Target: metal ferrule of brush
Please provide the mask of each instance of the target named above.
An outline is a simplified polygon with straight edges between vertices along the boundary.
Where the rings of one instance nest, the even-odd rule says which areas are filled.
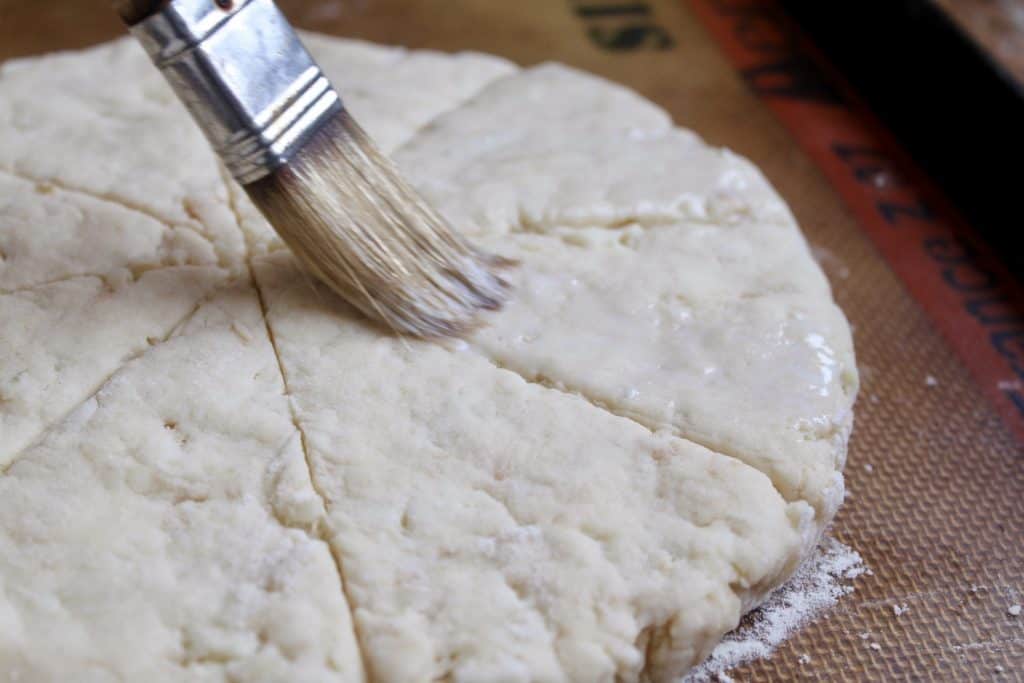
[[[337,113],[342,107],[339,97],[272,0],[170,0],[161,10],[130,28],[178,94],[234,177],[244,186],[268,174],[286,162],[317,129],[321,122]]]

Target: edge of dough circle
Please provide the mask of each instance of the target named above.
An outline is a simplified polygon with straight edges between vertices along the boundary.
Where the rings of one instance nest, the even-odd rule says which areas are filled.
[[[849,327],[787,206],[753,164],[674,125],[665,112],[623,87],[554,63],[525,69],[486,54],[418,52],[308,34],[308,44],[357,117],[433,204],[479,244],[518,260],[514,301],[471,338],[445,344],[395,340],[371,327],[297,271],[287,251],[218,165],[198,131],[137,47],[125,39],[86,50],[8,62],[0,68],[0,666],[12,680],[593,681],[677,680],[798,567],[838,508],[857,377]]]

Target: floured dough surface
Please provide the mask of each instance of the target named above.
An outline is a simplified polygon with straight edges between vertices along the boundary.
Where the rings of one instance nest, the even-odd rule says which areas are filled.
[[[89,50],[7,63],[0,72],[0,680],[295,681],[672,681],[700,661],[741,616],[793,572],[841,502],[843,466],[857,380],[849,329],[785,204],[750,163],[673,125],[666,113],[623,88],[557,64],[521,69],[499,58],[473,54],[446,55],[308,35],[309,46],[362,122],[432,202],[477,242],[518,260],[514,301],[469,339],[436,343],[396,339],[366,323],[303,275],[268,226],[224,174],[194,126],[137,47],[126,39]]]

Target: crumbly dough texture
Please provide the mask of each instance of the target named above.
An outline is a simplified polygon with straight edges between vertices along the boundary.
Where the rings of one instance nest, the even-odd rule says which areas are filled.
[[[517,259],[515,300],[469,339],[439,343],[397,339],[371,327],[301,273],[277,238],[219,166],[199,133],[138,48],[127,39],[79,52],[9,62],[0,68],[0,681],[672,681],[699,662],[740,617],[793,572],[841,503],[843,466],[857,380],[849,329],[784,202],[749,162],[674,126],[665,112],[622,87],[553,63],[523,70],[492,56],[404,50],[310,35],[309,45],[356,115],[438,209],[485,247]]]

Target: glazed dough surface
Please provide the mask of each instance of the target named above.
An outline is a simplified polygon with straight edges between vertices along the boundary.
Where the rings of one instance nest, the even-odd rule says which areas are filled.
[[[785,203],[750,163],[679,128],[659,108],[621,87],[554,63],[526,69],[487,55],[414,51],[310,35],[307,42],[356,115],[432,202],[462,230],[489,248],[517,259],[515,300],[468,340],[439,343],[397,340],[365,323],[301,274],[274,234],[222,171],[199,133],[138,48],[127,39],[88,50],[11,62],[0,67],[0,680],[293,681],[672,681],[697,664],[741,616],[793,572],[842,501],[842,474],[857,379],[849,328]]]

